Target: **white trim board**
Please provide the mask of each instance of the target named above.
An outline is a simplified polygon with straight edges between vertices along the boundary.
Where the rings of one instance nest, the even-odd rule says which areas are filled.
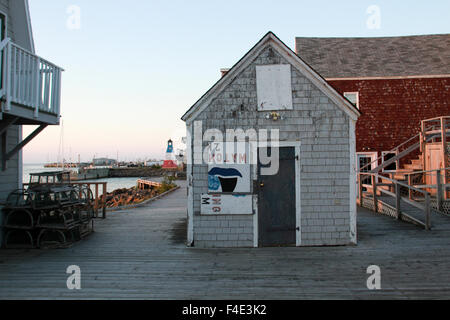
[[[450,78],[450,74],[438,74],[434,75],[423,75],[401,76],[375,76],[369,77],[371,76],[365,77],[341,77],[343,78],[336,77],[326,78],[327,81],[350,81],[371,80],[388,80],[409,79],[423,79],[444,78]]]
[[[188,219],[187,226],[187,245],[192,247],[194,240],[194,227],[193,223],[194,209],[193,183],[193,177],[192,172],[193,167],[192,142],[193,137],[192,134],[192,125],[187,125],[187,144],[186,148],[187,164],[187,189],[188,187],[187,212]]]
[[[349,211],[350,227],[350,243],[357,245],[357,209],[356,205],[357,197],[357,190],[359,190],[357,187],[357,169],[359,165],[357,162],[358,158],[356,152],[356,132],[355,134],[356,121],[349,119],[349,123],[350,155],[350,169],[349,190],[350,194],[349,195],[350,213]]]
[[[359,92],[357,91],[351,91],[349,92],[344,92],[343,95],[345,97],[348,99],[346,95],[347,94],[353,94],[357,97],[356,98],[355,104],[358,109],[359,110],[360,110],[359,99]]]

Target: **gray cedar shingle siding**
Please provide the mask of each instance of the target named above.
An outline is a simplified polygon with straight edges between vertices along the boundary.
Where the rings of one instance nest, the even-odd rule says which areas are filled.
[[[7,36],[12,39],[13,43],[15,41],[15,37],[13,28],[12,19],[14,19],[15,18],[11,15],[10,8],[10,1],[15,1],[13,0],[0,0],[0,10],[3,14],[7,15],[7,28],[8,34]]]
[[[15,154],[7,163],[7,171],[0,171],[0,210],[1,212],[2,205],[5,201],[9,193],[19,187],[19,155]],[[13,126],[7,130],[7,147],[9,151],[16,146],[18,142],[20,126]],[[0,247],[3,241],[2,236],[3,230],[0,229]],[[2,224],[3,215],[0,214],[0,227]],[[0,164],[1,162],[1,152],[0,154]]]
[[[244,71],[239,74],[194,121],[203,121],[203,132],[210,128],[217,128],[223,132],[227,129],[266,129],[275,128],[280,130],[280,140],[301,141],[301,172],[300,176],[301,192],[301,213],[302,245],[344,245],[350,243],[350,219],[349,188],[350,164],[349,117],[323,93],[294,67],[291,68],[293,103],[294,110],[279,112],[285,118],[277,122],[265,119],[266,112],[257,112],[256,79],[256,65],[279,64],[289,64],[276,50],[267,47],[261,53]],[[253,216],[200,216],[200,195],[208,192],[207,165],[193,165],[194,247],[253,247]],[[237,117],[233,117],[233,111],[237,112]],[[245,111],[240,110],[242,104]],[[204,141],[203,148],[208,144]]]
[[[318,38],[296,37],[296,53],[317,72],[325,78],[380,77],[390,76],[439,75],[450,74],[450,33],[440,35],[429,35],[394,37],[356,38]]]
[[[1,226],[3,222],[3,216],[1,213],[2,204],[6,199],[7,195],[14,189],[17,189],[18,185],[17,178],[18,180],[18,155],[15,155],[8,163],[8,167],[6,171],[0,171],[0,226]],[[7,16],[7,28],[8,32],[7,36],[11,38],[14,42],[14,34],[12,24],[12,18],[10,12],[9,0],[0,0],[0,11]],[[7,146],[9,150],[16,146],[18,139],[19,127],[14,126],[8,130],[7,135]],[[0,248],[3,241],[3,231],[0,227]],[[0,153],[0,161],[1,159],[1,151]]]

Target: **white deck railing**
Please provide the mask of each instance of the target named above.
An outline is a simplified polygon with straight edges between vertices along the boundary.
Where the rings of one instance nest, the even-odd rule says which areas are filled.
[[[44,112],[59,116],[60,111],[61,83],[61,74],[63,70],[59,67],[20,47],[12,42],[10,39],[6,39],[0,43],[0,50],[2,62],[1,87],[0,91],[1,97],[5,99],[4,111],[11,111],[11,102],[34,109],[34,118],[39,118],[39,112]]]

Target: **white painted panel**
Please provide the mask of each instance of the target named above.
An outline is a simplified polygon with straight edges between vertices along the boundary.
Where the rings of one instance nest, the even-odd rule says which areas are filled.
[[[235,195],[213,194],[202,194],[201,199],[201,214],[208,215],[233,214],[253,214],[253,195]]]
[[[291,74],[291,65],[280,64],[278,65],[270,65],[256,66],[257,97],[259,111],[278,110],[293,110],[292,97]]]
[[[249,144],[245,142],[213,142],[206,148],[208,163],[208,193],[250,193],[251,173],[249,158]]]

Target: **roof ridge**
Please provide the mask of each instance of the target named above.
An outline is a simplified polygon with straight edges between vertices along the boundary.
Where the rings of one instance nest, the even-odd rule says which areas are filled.
[[[362,36],[360,37],[358,36],[354,37],[352,36],[348,37],[344,36],[316,37],[309,37],[311,36],[301,37],[298,36],[294,38],[297,39],[384,39],[389,38],[393,39],[397,38],[401,38],[422,37],[443,36],[450,36],[450,33],[440,33],[442,34],[435,33],[437,34],[432,34],[414,35],[410,35],[390,36],[382,36],[366,37]]]

